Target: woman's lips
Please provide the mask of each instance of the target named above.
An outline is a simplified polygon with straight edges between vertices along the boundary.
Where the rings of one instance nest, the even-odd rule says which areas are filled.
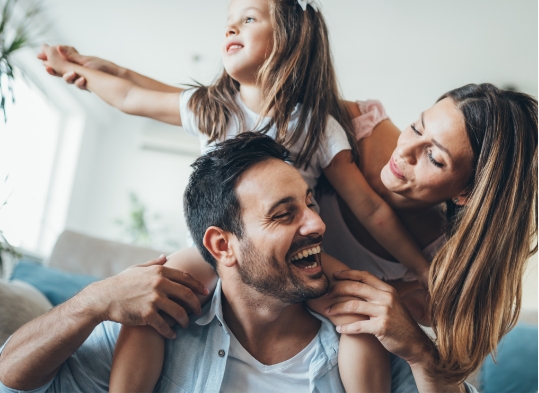
[[[403,173],[396,164],[393,158],[392,156],[389,162],[389,168],[392,173],[398,178],[402,180],[404,180],[406,179]]]

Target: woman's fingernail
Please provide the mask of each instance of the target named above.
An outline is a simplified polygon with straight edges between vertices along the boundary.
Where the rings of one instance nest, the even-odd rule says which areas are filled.
[[[341,333],[341,326],[336,326],[336,331],[339,333]]]
[[[205,295],[209,295],[209,291],[208,288],[205,287],[204,289],[204,293]]]
[[[329,307],[328,306],[325,310],[325,313],[328,314],[329,313],[331,308]]]

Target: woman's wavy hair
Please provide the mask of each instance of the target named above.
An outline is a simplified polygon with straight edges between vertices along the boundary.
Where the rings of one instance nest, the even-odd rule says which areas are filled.
[[[358,156],[351,118],[341,99],[330,50],[327,27],[321,12],[316,12],[310,5],[305,12],[296,0],[268,0],[273,30],[273,48],[271,53],[258,71],[257,79],[262,89],[264,100],[260,114],[261,118],[273,113],[271,121],[259,131],[266,134],[274,124],[277,130],[276,141],[289,148],[300,140],[301,135],[307,130],[305,141],[298,155],[293,160],[298,167],[307,166],[322,140],[329,115],[333,116],[345,130],[353,150],[353,156],[356,161]],[[224,139],[227,123],[232,120],[239,122],[241,131],[253,131],[245,129],[243,114],[235,99],[240,85],[225,70],[212,86],[197,85],[198,89],[189,101],[189,109],[194,112],[200,131],[208,137],[210,142]],[[288,126],[292,113],[298,103],[302,103],[297,124],[291,135],[287,136]]]
[[[429,283],[430,292],[429,311],[438,346],[435,377],[453,383],[461,382],[478,367],[489,353],[494,353],[502,337],[515,325],[520,312],[522,292],[522,279],[527,260],[537,251],[537,143],[538,136],[537,99],[522,93],[499,89],[490,84],[470,84],[444,94],[440,99],[450,98],[464,114],[467,134],[473,150],[473,172],[467,191],[467,204],[461,207],[447,200],[447,212],[450,225],[448,241],[432,262]]]

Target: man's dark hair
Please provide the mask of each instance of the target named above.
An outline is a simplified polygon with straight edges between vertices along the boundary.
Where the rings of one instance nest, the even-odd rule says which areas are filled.
[[[241,207],[235,192],[235,187],[242,174],[256,164],[273,158],[285,161],[289,158],[289,151],[269,137],[259,133],[245,132],[234,138],[218,144],[214,150],[200,157],[191,165],[194,170],[191,175],[184,196],[184,212],[189,230],[198,249],[204,258],[208,262],[216,269],[216,261],[208,250],[203,246],[203,237],[208,227],[215,226],[241,239],[243,235],[243,226],[241,214]]]

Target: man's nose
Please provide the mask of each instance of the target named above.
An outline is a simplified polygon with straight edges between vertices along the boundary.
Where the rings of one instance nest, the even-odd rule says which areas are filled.
[[[301,236],[308,236],[312,237],[317,236],[323,236],[326,230],[326,226],[319,215],[311,209],[306,209],[304,213],[302,226],[301,226],[299,231]]]

